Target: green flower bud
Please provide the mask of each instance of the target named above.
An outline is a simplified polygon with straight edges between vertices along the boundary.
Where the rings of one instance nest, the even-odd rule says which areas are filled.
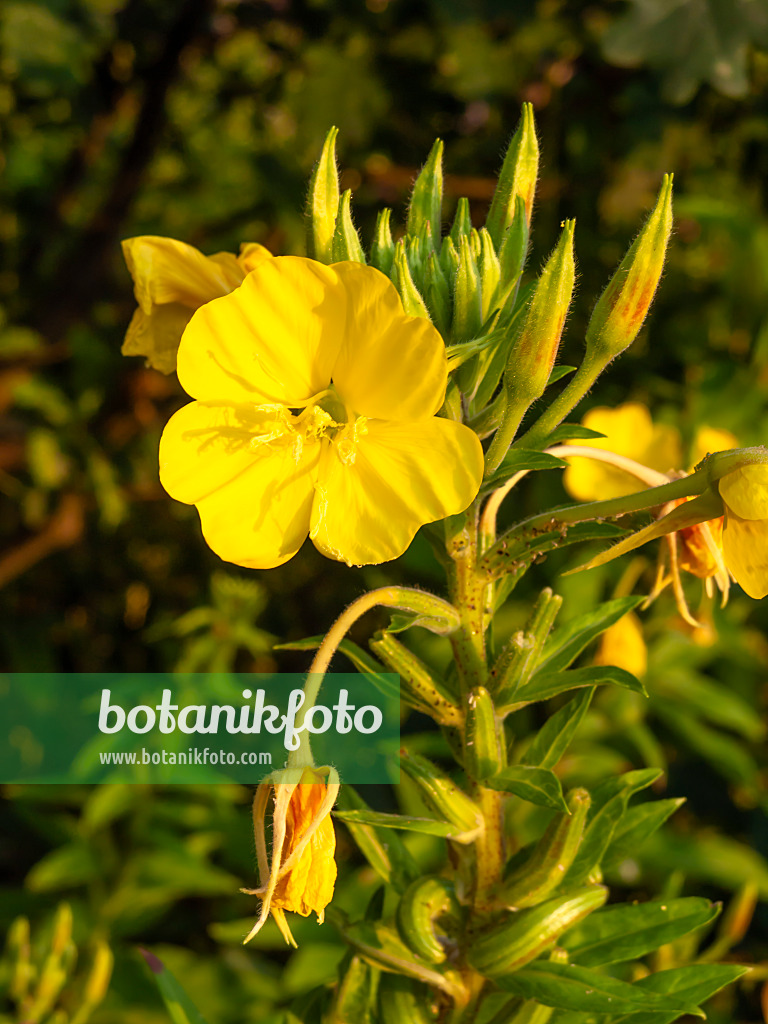
[[[396,922],[400,936],[413,952],[431,964],[442,963],[446,958],[445,947],[437,935],[436,922],[441,917],[449,916],[458,919],[461,911],[452,882],[434,875],[415,880],[403,894],[397,909]]]
[[[391,274],[399,291],[405,312],[410,315],[423,317],[429,320],[429,315],[426,305],[413,280],[405,250],[405,242],[402,237],[396,242],[394,260]]]
[[[449,235],[444,237],[441,247],[440,256],[440,264],[450,288],[455,280],[456,273],[458,272],[459,260],[458,254],[452,238]]]
[[[500,922],[479,935],[472,941],[468,956],[469,963],[484,976],[494,978],[509,974],[527,964],[553,945],[565,931],[581,921],[591,912],[604,904],[608,895],[608,889],[601,886],[588,886],[549,900],[534,908],[508,915]]]
[[[417,785],[425,801],[432,810],[464,833],[467,842],[471,841],[482,827],[482,813],[471,797],[429,761],[419,755],[403,751],[400,758],[400,763],[403,770]]]
[[[379,991],[379,1009],[382,1024],[434,1024],[434,1019],[428,1007],[428,989],[417,989],[418,983],[402,975],[386,974],[382,976]]]
[[[556,816],[540,839],[527,862],[517,871],[503,882],[498,894],[498,900],[511,909],[521,909],[537,905],[549,896],[561,884],[574,860],[582,839],[587,815],[591,802],[590,794],[585,789],[576,789],[569,794],[568,805],[570,813]]]
[[[431,252],[428,257],[425,275],[425,297],[428,309],[434,323],[444,338],[448,337],[451,321],[451,296],[448,284],[439,259],[435,252]]]
[[[347,189],[342,195],[336,220],[336,224],[331,247],[333,262],[350,261],[365,263],[365,256],[359,235],[353,223],[351,213],[351,190]]]
[[[501,709],[514,702],[514,696],[517,689],[529,679],[535,668],[539,657],[563,601],[562,597],[553,593],[550,588],[545,588],[540,594],[522,631],[514,635],[499,656],[491,671],[489,685],[497,707]]]
[[[482,228],[479,234],[481,249],[479,264],[481,282],[482,304],[482,321],[485,322],[491,310],[494,306],[501,275],[500,262],[487,229]]]
[[[313,171],[310,182],[307,209],[307,252],[309,257],[327,264],[333,262],[332,243],[335,230],[340,193],[335,151],[338,128],[332,126],[326,137],[320,157]]]
[[[406,236],[404,240],[406,255],[411,276],[417,287],[421,291],[425,268],[424,247],[421,237],[410,238]]]
[[[468,694],[465,727],[464,766],[470,778],[476,781],[482,781],[495,775],[505,767],[506,750],[501,740],[498,721],[492,699],[487,689],[478,686]]]
[[[469,200],[464,197],[460,197],[458,202],[452,226],[450,230],[450,236],[457,250],[460,246],[461,238],[470,235],[472,229],[472,225]]]
[[[412,238],[421,232],[425,224],[429,225],[432,239],[436,242],[441,236],[443,177],[442,167],[443,145],[442,140],[436,139],[425,164],[415,182],[407,219],[407,232]]]
[[[660,193],[654,209],[594,308],[586,333],[587,359],[607,363],[629,347],[637,336],[647,314],[661,277],[666,250],[672,227],[672,175],[665,175]]]
[[[529,241],[529,228],[524,201],[521,196],[516,196],[514,214],[510,226],[504,236],[499,255],[500,268],[499,305],[504,305],[511,294],[515,293],[526,259]]]
[[[393,265],[395,248],[390,227],[391,209],[387,207],[378,213],[373,241],[371,246],[370,261],[375,268],[388,275]]]
[[[460,242],[459,263],[454,285],[454,302],[452,332],[453,343],[471,339],[479,335],[482,322],[482,304],[481,281],[476,260],[472,252],[470,241],[467,236],[462,236]]]
[[[532,104],[526,103],[522,106],[521,120],[507,150],[486,221],[486,226],[497,249],[501,246],[505,233],[512,223],[515,215],[515,198],[520,195],[525,205],[526,223],[530,224],[534,196],[538,174],[539,150],[535,127]]]
[[[404,700],[419,710],[429,715],[442,725],[459,725],[462,720],[462,712],[449,688],[436,677],[427,666],[390,633],[380,631],[369,642],[369,646],[379,659],[400,677],[401,694]]]

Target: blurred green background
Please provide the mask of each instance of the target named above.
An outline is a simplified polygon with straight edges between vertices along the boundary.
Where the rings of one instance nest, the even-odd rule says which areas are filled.
[[[279,570],[252,573],[221,563],[202,541],[195,510],[169,500],[158,483],[157,446],[163,424],[186,399],[176,382],[119,355],[135,300],[118,242],[142,233],[174,236],[209,253],[257,240],[276,253],[303,253],[305,185],[329,125],[338,125],[342,186],[353,188],[355,217],[367,241],[381,205],[392,205],[401,224],[413,178],[437,135],[446,143],[446,221],[463,195],[481,224],[522,100],[534,103],[543,155],[529,270],[538,271],[564,217],[577,217],[578,292],[560,358],[574,365],[592,304],[644,218],[665,171],[674,171],[676,228],[660,293],[640,339],[589,396],[586,406],[640,400],[690,441],[701,424],[729,429],[746,445],[766,441],[768,382],[768,4],[763,0],[182,0],[6,0],[0,11],[0,667],[15,671],[304,670],[306,654],[272,652],[272,642],[316,635],[362,590],[398,579],[440,588],[440,571],[420,537],[399,563],[355,570],[323,560],[310,544]],[[0,935],[18,913],[28,914],[43,936],[59,898],[71,900],[85,964],[94,938],[109,937],[118,957],[112,991],[94,1021],[155,1022],[168,1019],[134,947],[147,943],[177,971],[211,1022],[278,1021],[283,1003],[330,977],[342,949],[331,928],[297,927],[301,949],[289,957],[269,928],[258,939],[266,955],[238,947],[254,902],[236,893],[254,874],[246,788],[6,788],[0,803]],[[665,596],[646,615],[651,701],[609,695],[597,701],[563,774],[576,782],[651,762],[668,768],[665,795],[689,798],[665,833],[613,880],[640,897],[656,891],[672,865],[683,869],[685,890],[724,899],[750,879],[768,899],[765,728],[768,609],[736,593],[726,610],[713,610],[718,636],[691,633]],[[561,582],[565,617],[613,593],[621,565]],[[375,882],[340,828],[341,906],[356,908]],[[519,628],[528,597],[584,553],[535,567],[504,611],[504,628]],[[555,474],[521,487],[517,515],[566,498]],[[761,1021],[755,982],[723,1001],[720,1020]],[[737,954],[750,963],[768,956],[768,915],[759,913]],[[439,664],[446,650],[426,635],[418,639],[422,655]],[[404,727],[425,750],[424,721],[413,715]],[[422,836],[408,842],[427,865],[435,850]],[[653,578],[650,552],[639,589]],[[521,734],[540,721],[521,716]],[[373,616],[354,635],[363,643]]]

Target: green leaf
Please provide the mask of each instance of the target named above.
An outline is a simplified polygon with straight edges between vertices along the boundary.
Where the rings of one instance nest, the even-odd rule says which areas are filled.
[[[90,846],[82,842],[73,842],[58,847],[45,854],[32,868],[26,878],[26,886],[33,892],[54,892],[80,885],[91,880],[100,874],[100,869]]]
[[[644,847],[640,859],[655,871],[666,873],[678,869],[682,864],[688,877],[713,883],[733,891],[746,883],[752,882],[757,886],[761,899],[768,899],[768,862],[759,852],[727,836],[701,832],[690,834],[676,834],[668,829],[651,837]]]
[[[524,765],[520,765],[507,768],[485,781],[484,785],[494,790],[513,793],[523,799],[538,806],[550,808],[563,812],[569,813],[563,794],[559,778],[549,769]]]
[[[604,438],[606,435],[599,432],[583,426],[581,424],[561,423],[547,438],[545,447],[550,447],[556,444],[562,444],[574,441]]]
[[[567,468],[568,463],[560,458],[541,451],[523,449],[511,449],[502,461],[495,472],[484,482],[484,488],[494,488],[499,486],[517,472]]]
[[[594,868],[600,864],[618,823],[625,812],[629,794],[621,792],[616,795],[604,805],[592,819],[588,825],[578,853],[568,873],[568,886],[581,884],[588,879]]]
[[[366,810],[334,811],[334,816],[347,824],[369,825],[381,828],[396,829],[449,838],[453,838],[459,833],[454,825],[446,821]]]
[[[337,651],[345,655],[358,670],[368,676],[372,684],[385,696],[392,699],[399,700],[400,696],[399,686],[392,682],[390,673],[386,673],[383,666],[367,652],[351,640],[344,638],[338,646]],[[273,650],[286,650],[305,651],[316,650],[324,638],[323,636],[315,636],[296,641],[274,645]]]
[[[665,668],[653,674],[654,692],[660,696],[671,698],[721,728],[728,728],[753,741],[759,741],[766,736],[766,722],[755,711],[753,706],[729,688],[690,671],[669,670]]]
[[[614,684],[647,696],[644,686],[637,678],[627,671],[614,666],[589,666],[584,668],[546,673],[536,672],[529,682],[518,688],[511,703],[512,708],[536,701],[546,700],[568,690],[584,687],[592,687],[605,684]]]
[[[346,825],[357,845],[372,867],[384,881],[393,885],[398,892],[402,892],[420,873],[415,861],[395,831],[347,821]],[[371,811],[367,804],[352,786],[346,785],[341,787],[336,808],[343,810]]]
[[[589,688],[570,701],[549,718],[527,749],[521,761],[521,765],[531,765],[543,768],[553,768],[559,761],[567,749],[590,704],[594,689]]]
[[[646,768],[632,771],[607,779],[598,785],[591,793],[592,799],[591,817],[595,816],[599,809],[617,794],[622,793],[628,798],[653,784],[663,773],[661,768]]]
[[[685,802],[685,798],[672,798],[642,803],[629,809],[616,827],[609,846],[604,857],[604,865],[616,866],[625,859],[634,857],[647,839]]]
[[[683,995],[675,996],[649,991],[580,966],[550,962],[535,962],[516,972],[496,980],[497,986],[527,998],[533,998],[545,1005],[563,1009],[615,1014],[643,1010],[674,1011],[679,1015],[687,1012],[703,1017],[695,1002]]]
[[[565,365],[557,365],[559,366],[554,366],[550,374],[547,384],[549,386],[566,376],[576,371],[577,367]]]
[[[636,959],[695,930],[711,923],[720,914],[720,906],[702,898],[690,897],[632,905],[625,904],[606,907],[593,913],[590,917],[569,931],[561,943],[569,952],[570,960],[584,966],[593,967]]]
[[[145,950],[140,950],[152,973],[173,1024],[206,1024],[205,1020],[174,976],[157,957]]]
[[[630,596],[611,600],[600,605],[596,609],[576,617],[553,633],[545,647],[537,672],[546,670],[550,672],[567,668],[584,649],[588,644],[627,613],[637,607],[645,598],[641,596]]]
[[[657,994],[668,994],[697,1004],[703,1002],[721,989],[744,975],[751,969],[742,965],[720,964],[710,965],[690,965],[654,973],[636,982],[636,987]],[[670,1024],[678,1019],[678,1013],[650,1012],[646,1011],[621,1017],[615,1020],[614,1024]]]
[[[687,711],[662,698],[654,701],[654,710],[662,719],[683,741],[689,747],[707,761],[728,780],[754,791],[759,772],[757,764],[741,742],[726,735],[700,722]]]

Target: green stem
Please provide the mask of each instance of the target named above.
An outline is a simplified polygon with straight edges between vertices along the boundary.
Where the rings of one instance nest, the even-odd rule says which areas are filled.
[[[536,448],[543,444],[552,432],[584,397],[606,365],[584,361],[565,388],[526,433],[514,443],[514,447]]]
[[[507,453],[520,425],[522,419],[530,404],[530,398],[518,398],[516,402],[506,405],[500,426],[496,431],[485,458],[485,474],[486,478],[496,471]]]

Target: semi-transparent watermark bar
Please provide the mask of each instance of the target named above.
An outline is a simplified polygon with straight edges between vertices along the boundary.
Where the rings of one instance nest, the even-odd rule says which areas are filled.
[[[0,783],[257,783],[284,765],[292,751],[303,749],[308,740],[315,765],[334,765],[344,783],[379,783],[398,781],[397,754],[400,745],[399,677],[389,674],[338,673],[326,675],[314,707],[308,708],[303,689],[307,677],[299,674],[246,674],[242,673],[190,674],[11,674],[0,674]]]

